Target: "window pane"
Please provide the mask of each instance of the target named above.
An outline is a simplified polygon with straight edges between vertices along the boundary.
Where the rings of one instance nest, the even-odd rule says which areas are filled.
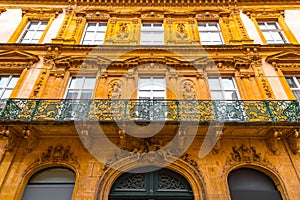
[[[83,83],[83,79],[81,78],[72,78],[69,88],[72,89],[78,88],[82,88]]]
[[[208,81],[210,90],[217,90],[221,89],[221,86],[218,78],[209,78]]]
[[[96,23],[88,23],[86,31],[96,31],[97,27],[96,28]]]
[[[84,40],[93,40],[95,37],[95,33],[93,32],[86,32],[84,38]]]
[[[208,24],[209,30],[219,30],[218,27],[218,25],[216,24]]]
[[[225,99],[228,100],[238,100],[238,97],[235,91],[226,91],[225,94]]]
[[[33,39],[35,40],[39,40],[41,37],[43,33],[42,31],[37,31],[34,36]]]
[[[215,33],[217,32],[213,33],[211,33],[210,36],[211,36],[211,40],[217,42],[221,42],[222,40],[219,32]]]
[[[33,30],[37,30],[38,28],[38,26],[39,22],[29,22],[29,25],[27,29]]]
[[[200,36],[201,42],[205,42],[206,41],[210,42],[210,40],[209,33],[207,32],[200,32]]]
[[[14,88],[19,78],[17,77],[12,77],[8,85],[9,88]]]
[[[266,24],[268,25],[268,29],[277,29],[276,23],[267,22],[269,23]]]
[[[9,77],[0,77],[0,88],[6,87],[8,83],[9,79]]]
[[[234,84],[232,78],[222,78],[222,83],[225,90],[231,89],[235,89]]]
[[[9,98],[13,90],[11,89],[6,89],[3,94],[2,93],[1,99],[4,99]]]
[[[198,24],[198,30],[206,30],[206,24]]]
[[[217,100],[225,99],[223,97],[223,95],[221,91],[220,91],[211,91],[211,95],[212,99]]]
[[[93,92],[91,91],[82,91],[81,94],[80,99],[91,99],[92,95]]]
[[[67,99],[77,99],[78,97],[78,92],[76,91],[68,91],[67,95],[66,96]]]
[[[36,174],[30,179],[29,183],[74,183],[75,181],[75,174],[71,171],[67,169],[61,168],[54,168],[50,169],[47,169],[40,172]]]
[[[42,22],[41,25],[40,25],[38,30],[43,31],[46,29],[47,23],[48,22]]]
[[[265,23],[260,22],[259,24],[258,22],[259,27],[262,29],[266,29]]]
[[[84,89],[93,89],[95,84],[95,78],[86,78],[83,86]]]

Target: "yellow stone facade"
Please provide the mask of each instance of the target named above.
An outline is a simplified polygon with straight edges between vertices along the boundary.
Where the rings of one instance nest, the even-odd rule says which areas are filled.
[[[75,171],[76,177],[72,200],[108,200],[112,186],[119,176],[125,172],[140,167],[152,165],[167,168],[182,175],[191,186],[195,200],[206,199],[210,200],[231,199],[228,178],[229,173],[238,168],[253,168],[266,174],[272,179],[284,200],[300,200],[299,113],[299,105],[284,76],[300,76],[300,53],[298,25],[287,23],[286,16],[291,12],[300,12],[300,1],[254,1],[240,0],[174,1],[146,0],[106,1],[70,0],[30,1],[0,1],[0,25],[5,25],[1,29],[9,28],[9,18],[4,17],[11,12],[21,12],[17,28],[0,36],[0,75],[16,75],[20,77],[10,96],[12,101],[32,100],[32,104],[28,103],[21,107],[8,105],[1,108],[0,135],[0,199],[9,200],[21,199],[28,182],[33,175],[41,170],[51,167],[65,167]],[[149,76],[153,75],[166,77],[166,100],[172,102],[181,101],[182,111],[162,121],[140,121],[133,117],[125,116],[114,109],[119,100],[136,100],[138,96],[138,80],[141,75]],[[95,77],[96,81],[92,99],[110,101],[110,105],[93,104],[95,111],[88,120],[58,119],[59,112],[53,112],[58,101],[64,99],[70,78],[84,76]],[[240,100],[245,103],[238,109],[245,110],[245,120],[230,119],[225,121],[218,119],[214,113],[208,113],[213,106],[208,80],[209,76],[226,77],[234,77]],[[164,30],[164,45],[140,45],[141,23],[162,23]],[[224,45],[201,45],[198,28],[198,22],[218,22]],[[87,22],[102,22],[107,24],[103,45],[82,45],[81,42]],[[289,44],[268,44],[258,24],[261,20],[278,22]],[[23,44],[18,41],[29,21],[48,21],[47,25],[37,44]],[[298,107],[291,109],[282,105],[278,107],[271,107],[276,116],[268,116],[269,107],[264,107],[266,102],[291,102]],[[106,153],[101,146],[106,140],[130,154],[115,154],[108,148]],[[158,130],[156,135],[149,139],[138,137],[140,126],[142,130]],[[171,147],[167,153],[159,150],[170,143],[182,151],[179,155]],[[189,104],[189,100],[198,100],[205,104],[197,104],[196,112],[188,112],[195,104]],[[186,89],[185,84],[190,86],[191,92]],[[55,106],[46,107],[47,102]],[[99,128],[105,134],[99,135]],[[155,145],[156,151],[150,151]],[[295,118],[288,117],[296,114]]]

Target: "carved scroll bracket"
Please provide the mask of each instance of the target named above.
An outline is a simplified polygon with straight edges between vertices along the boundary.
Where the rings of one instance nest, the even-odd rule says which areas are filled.
[[[26,141],[27,144],[26,147],[27,152],[31,152],[38,142],[38,137],[36,133],[32,130],[31,130],[27,127],[23,127],[22,136]]]
[[[15,149],[17,141],[17,136],[12,131],[7,128],[9,127],[5,127],[1,132],[0,130],[0,137],[4,138],[5,139],[6,139],[5,151],[6,149],[8,152],[12,152]]]
[[[298,154],[300,151],[300,134],[298,129],[294,129],[290,135],[286,138],[286,140],[290,148],[293,153],[294,154]]]
[[[282,131],[280,130],[273,130],[271,134],[270,133],[269,137],[265,139],[265,141],[267,145],[267,146],[272,153],[278,155],[279,153],[279,141],[281,140],[282,136]]]

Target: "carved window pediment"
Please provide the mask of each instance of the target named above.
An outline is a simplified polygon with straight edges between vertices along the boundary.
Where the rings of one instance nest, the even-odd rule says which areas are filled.
[[[14,51],[6,50],[8,51],[4,51],[0,52],[0,66],[2,71],[7,68],[10,71],[21,71],[25,68],[28,67],[34,63],[38,62],[39,61],[39,57],[38,56],[27,52],[21,51]]]
[[[276,68],[287,68],[285,69],[293,68],[293,70],[297,70],[298,72],[300,65],[300,54],[296,52],[281,52],[267,57],[265,61],[271,64]]]
[[[84,68],[88,70],[91,69],[91,70],[96,69],[96,71],[99,67],[104,66],[108,66],[111,62],[111,61],[105,58],[103,58],[99,56],[65,56],[67,57],[62,57],[54,60],[56,67],[65,67],[73,69],[80,69]]]

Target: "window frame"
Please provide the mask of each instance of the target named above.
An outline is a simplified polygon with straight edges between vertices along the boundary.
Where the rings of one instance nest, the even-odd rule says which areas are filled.
[[[212,98],[212,94],[211,97],[212,100],[230,101],[239,100],[241,99],[240,96],[238,87],[235,80],[234,76],[208,76],[207,79],[210,93],[210,95],[212,91],[215,91],[219,92],[221,91],[223,98],[224,99],[216,99]],[[220,84],[221,89],[219,90],[213,90],[210,88],[209,79],[211,78],[218,79],[218,83]],[[231,78],[232,80],[233,85],[235,89],[234,90],[232,89],[224,89],[224,87],[222,81],[223,78]],[[226,99],[226,97],[225,92],[228,91],[235,91],[236,97],[238,99]]]
[[[102,21],[87,21],[85,24],[85,26],[81,37],[80,44],[83,45],[101,45],[105,44],[107,31],[108,26],[108,22],[105,22],[101,20]],[[93,24],[96,23],[96,29],[93,34],[94,38],[93,41],[92,39],[93,44],[83,44],[84,40],[85,42],[85,38],[87,31],[88,26],[89,24]],[[97,33],[104,33],[103,42],[100,44],[95,44],[95,40]],[[98,32],[98,27],[100,27],[99,24],[106,24],[105,28],[105,32],[101,31]]]
[[[300,93],[300,82],[297,78],[297,76],[300,80],[300,76],[286,75],[285,74],[285,79],[287,83],[287,84],[293,95],[296,100],[300,101],[300,95],[298,99],[294,92],[295,91],[299,91]],[[298,87],[294,88],[291,88],[289,84],[288,83],[287,78],[292,78],[292,79],[296,85]]]
[[[26,44],[38,44],[41,39],[41,38],[44,34],[46,28],[49,22],[50,21],[33,20],[29,20],[27,24],[23,30],[23,31],[20,35],[17,41],[17,43]],[[37,42],[32,42],[34,37],[38,31],[40,31],[39,29],[42,24],[43,23],[45,22],[47,23],[45,27],[42,31],[42,35],[40,37]],[[29,32],[34,32],[33,38],[32,36],[30,40],[29,42],[23,42],[25,37],[28,33]],[[32,23],[33,23],[36,22],[38,23],[38,25],[37,29],[31,29],[28,27],[30,27]]]
[[[277,21],[267,20],[265,21],[258,21],[258,26],[263,36],[266,43],[269,44],[288,44],[290,43],[279,23]],[[275,43],[269,43],[266,39],[266,37],[264,33],[278,33],[282,41],[282,43],[277,43],[275,39],[274,40],[271,34],[271,36],[274,42]],[[272,24],[274,23],[276,28],[274,29],[268,28],[268,25],[269,27],[271,23]],[[262,29],[260,25],[262,22],[266,28],[267,26],[267,29]]]
[[[197,21],[197,28],[199,36],[200,42],[201,45],[225,45],[225,42],[223,34],[221,29],[220,24],[218,21]],[[219,33],[220,38],[221,40],[220,39],[221,44],[215,44],[212,42],[214,41],[210,39],[209,43],[211,44],[203,44],[203,42],[201,40],[201,34],[200,34],[201,32],[206,33],[208,33],[210,37],[211,33]],[[219,30],[210,30],[209,28],[209,24],[216,24],[218,29]],[[199,24],[205,24],[206,30],[200,30],[199,28]]]
[[[268,44],[266,40],[264,35],[259,26],[259,22],[277,22],[285,37],[286,37],[287,43],[282,43],[285,44],[298,44],[298,42],[294,35],[291,31],[288,26],[284,20],[284,16],[282,14],[278,13],[270,13],[270,15],[274,15],[276,16],[269,17],[269,15],[265,14],[260,11],[258,11],[247,15],[252,19],[252,20],[262,41],[263,44],[266,45],[270,45],[272,44]]]
[[[163,76],[158,76],[152,75],[154,76],[139,76],[138,79],[138,88],[137,99],[141,99],[158,100],[165,100],[166,98],[166,78]],[[154,94],[155,92],[156,91],[161,91],[163,90],[153,90],[153,88],[147,91],[150,91],[150,95],[151,94],[149,98],[148,97],[142,98],[140,98],[140,90],[141,92],[140,87],[141,87],[140,84],[140,79],[147,79],[151,80],[151,84],[155,84],[155,79],[162,79],[164,82],[164,97],[162,98],[157,97],[157,99]],[[143,90],[141,91],[145,91],[147,90]]]
[[[66,89],[64,95],[64,99],[67,99],[68,92],[71,91],[79,91],[78,95],[77,93],[77,98],[73,98],[71,99],[78,100],[82,99],[83,98],[78,98],[82,93],[82,91],[92,91],[92,93],[90,99],[93,99],[94,98],[95,90],[97,82],[97,77],[95,76],[88,76],[84,75],[82,76],[70,76],[68,81]],[[83,82],[81,86],[81,88],[76,88],[72,89],[70,88],[72,80],[74,79],[72,78],[83,78]],[[83,88],[84,83],[86,79],[87,78],[94,78],[95,80],[94,86],[93,89],[87,89]]]
[[[5,98],[2,98],[4,93],[6,92],[4,91],[11,90],[11,93],[10,93],[8,98],[10,98],[12,95],[19,82],[21,77],[20,76],[20,75],[11,74],[9,75],[4,75],[0,74],[0,80],[1,82],[1,78],[4,77],[8,77],[9,79],[5,87],[0,87],[0,98],[1,100]],[[8,87],[13,77],[18,77],[18,79],[15,84],[13,88]]]
[[[164,45],[165,43],[165,30],[164,23],[162,22],[152,22],[144,21],[146,22],[141,22],[140,31],[140,42],[139,40],[140,45],[147,45],[151,46],[160,45]],[[143,33],[161,33],[162,38],[162,41],[158,41],[161,43],[157,44],[154,44],[155,40],[148,41],[151,43],[146,44],[142,41],[142,37]],[[150,28],[143,28],[144,23],[145,24],[150,24]],[[154,24],[161,24],[161,29],[159,28],[154,27]]]
[[[47,33],[52,24],[52,23],[59,13],[62,12],[62,9],[51,9],[45,13],[41,13],[33,10],[34,11],[28,10],[24,15],[20,23],[15,31],[8,41],[8,43],[18,43],[19,39],[24,31],[28,23],[32,21],[46,21],[48,22],[46,27],[43,33],[38,42],[33,44],[42,44]],[[26,43],[29,44],[31,43]]]

